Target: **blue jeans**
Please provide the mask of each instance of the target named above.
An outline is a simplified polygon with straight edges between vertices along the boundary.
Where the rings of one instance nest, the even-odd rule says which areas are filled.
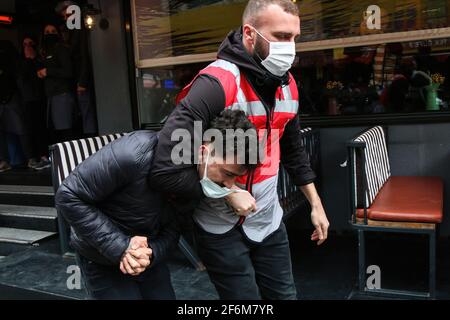
[[[210,279],[215,286],[220,298],[224,300],[257,300],[261,299],[280,300],[297,300],[297,294],[292,271],[289,243],[285,226],[282,221],[280,228],[260,243],[256,243],[247,239],[243,232],[241,227],[236,227],[224,234],[213,234],[205,231],[197,225],[195,234],[198,247],[198,254],[207,269]]]

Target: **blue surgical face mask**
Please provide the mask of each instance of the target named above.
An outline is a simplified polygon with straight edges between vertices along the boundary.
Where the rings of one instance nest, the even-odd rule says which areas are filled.
[[[206,159],[204,173],[203,177],[200,181],[201,186],[204,193],[206,197],[213,198],[217,199],[225,197],[234,192],[238,192],[239,190],[230,189],[226,187],[222,187],[217,184],[211,180],[207,177],[207,170],[210,154],[209,150],[208,149],[208,154]]]

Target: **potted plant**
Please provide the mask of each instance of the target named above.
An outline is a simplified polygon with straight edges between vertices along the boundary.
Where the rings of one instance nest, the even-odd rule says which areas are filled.
[[[428,86],[426,87],[427,95],[427,100],[426,109],[431,111],[440,109],[439,107],[438,90],[440,85],[444,83],[445,79],[446,78],[439,73],[436,73],[431,75],[432,83]]]

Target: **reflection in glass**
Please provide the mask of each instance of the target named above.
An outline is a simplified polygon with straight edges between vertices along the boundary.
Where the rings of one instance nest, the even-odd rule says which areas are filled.
[[[176,104],[176,97],[183,87],[189,83],[201,69],[205,67],[208,63],[201,64],[192,64],[176,66],[172,66],[164,68],[141,69],[138,85],[140,113],[141,123],[163,123],[173,110]]]
[[[299,64],[291,70],[298,82],[301,102],[300,112],[305,116],[312,115],[341,115],[387,113],[401,113],[449,110],[450,96],[449,80],[450,74],[450,38],[440,39],[375,45],[371,46],[340,49],[334,49],[303,53],[299,53]]]
[[[138,46],[139,60],[195,54],[216,52],[220,43],[230,30],[238,28],[241,24],[241,17],[247,1],[243,0],[203,0],[189,1],[167,0],[135,0],[135,30]],[[367,8],[374,4],[374,0],[300,0],[296,2],[300,10],[302,30],[302,35],[299,39],[300,42],[335,39],[375,34],[448,27],[450,16],[449,12],[450,0],[379,0],[375,2],[380,8],[381,29],[372,29],[367,26]]]

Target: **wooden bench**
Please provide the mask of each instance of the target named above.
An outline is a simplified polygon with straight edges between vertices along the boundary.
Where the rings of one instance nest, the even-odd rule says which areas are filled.
[[[391,176],[385,128],[377,126],[363,132],[347,143],[349,164],[351,216],[350,223],[358,231],[358,258],[359,262],[358,287],[360,293],[365,293],[406,297],[435,298],[436,261],[436,227],[442,222],[443,214],[443,182],[441,178],[437,177],[405,176]],[[425,234],[429,236],[429,292],[423,292],[382,289],[368,289],[366,285],[365,232],[383,232]]]

